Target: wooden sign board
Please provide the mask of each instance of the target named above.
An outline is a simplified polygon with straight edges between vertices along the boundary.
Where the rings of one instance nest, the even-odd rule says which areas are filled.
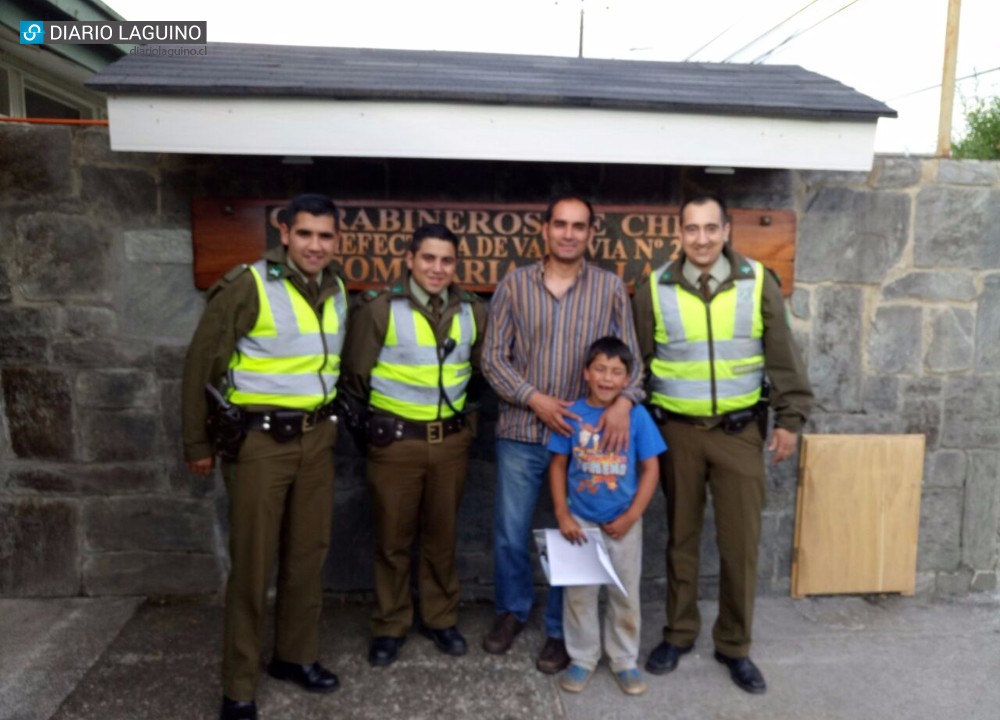
[[[791,579],[791,594],[798,599],[807,595],[850,593],[914,593],[925,438],[921,435],[804,435],[802,444]]]
[[[340,258],[351,289],[379,287],[398,276],[412,232],[423,223],[443,223],[460,238],[460,259],[457,275],[458,283],[472,290],[490,292],[509,269],[534,262],[546,253],[541,232],[544,205],[472,203],[420,203],[396,201],[339,201],[341,241]],[[280,243],[278,214],[286,201],[194,199],[192,213],[195,285],[204,290],[236,264],[257,261],[266,248]],[[631,283],[677,256],[680,247],[677,208],[666,206],[596,206],[596,233],[588,251],[590,259]],[[764,263],[779,275],[785,296],[792,292],[795,249],[796,217],[793,211],[732,209],[732,244],[737,251]]]

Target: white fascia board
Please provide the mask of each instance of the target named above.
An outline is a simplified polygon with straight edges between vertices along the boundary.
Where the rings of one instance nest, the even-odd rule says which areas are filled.
[[[876,121],[833,121],[539,106],[481,105],[454,103],[353,101],[308,98],[127,96],[110,95],[108,101],[112,150],[122,151],[258,155],[462,159],[810,169],[866,171],[872,167]]]

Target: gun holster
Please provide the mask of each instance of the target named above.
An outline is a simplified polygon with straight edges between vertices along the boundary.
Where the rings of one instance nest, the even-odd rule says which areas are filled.
[[[225,460],[233,461],[237,459],[243,442],[247,435],[244,413],[241,408],[226,401],[213,386],[207,385],[206,390],[210,410],[207,420],[209,437],[213,440],[217,453]]]

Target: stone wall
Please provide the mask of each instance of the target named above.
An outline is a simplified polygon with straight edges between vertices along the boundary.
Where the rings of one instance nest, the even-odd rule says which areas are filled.
[[[112,153],[104,130],[2,125],[0,134],[0,596],[205,593],[219,591],[225,574],[225,497],[218,479],[195,479],[182,466],[179,439],[179,378],[185,347],[204,303],[192,280],[189,204],[192,197],[284,197],[311,189],[339,198],[535,202],[557,192],[575,189],[603,202],[674,203],[694,188],[722,190],[733,206],[794,209],[799,215],[796,291],[788,303],[819,399],[810,432],[923,432],[928,437],[918,564],[920,592],[948,595],[996,588],[1000,473],[1000,386],[1000,164],[879,157],[871,174],[740,170],[733,176],[713,176],[694,168],[528,163],[318,159],[312,166],[283,166],[279,158],[190,156]],[[370,587],[372,530],[364,464],[346,436],[338,444],[334,535],[325,578],[331,591],[365,591]],[[466,597],[491,597],[491,526],[493,491],[492,407],[488,407],[482,437],[474,446],[468,491],[461,510],[460,563]],[[770,472],[758,588],[763,595],[788,592],[796,491],[794,458]],[[659,493],[646,521],[645,590],[662,593],[665,525]],[[718,566],[710,517],[703,542],[704,593],[713,595]],[[546,507],[540,509],[537,524],[548,523]]]

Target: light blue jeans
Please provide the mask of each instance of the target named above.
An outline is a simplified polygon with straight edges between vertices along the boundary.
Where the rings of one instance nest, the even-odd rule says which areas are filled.
[[[550,454],[545,445],[498,439],[496,444],[497,474],[494,532],[494,576],[497,613],[511,612],[521,623],[527,620],[533,603],[534,589],[531,550],[533,543],[531,524],[541,488],[547,483]],[[563,591],[561,587],[551,587],[548,592],[545,613],[545,629],[547,637],[562,638]]]

